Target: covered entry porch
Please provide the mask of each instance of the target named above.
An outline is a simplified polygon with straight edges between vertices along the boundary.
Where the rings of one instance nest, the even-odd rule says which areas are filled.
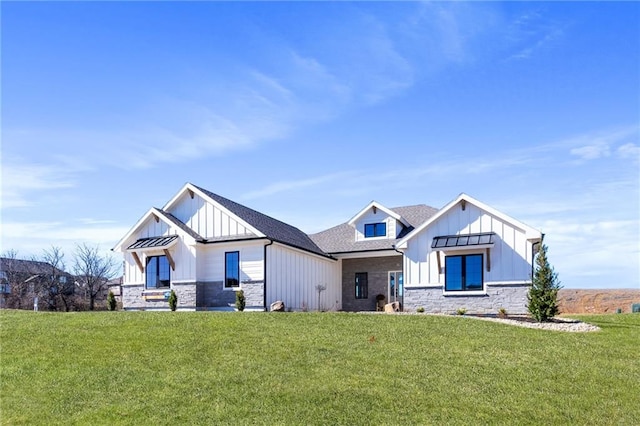
[[[403,287],[402,256],[397,253],[393,255],[352,258],[342,259],[342,307],[344,311],[375,311],[378,305],[380,297],[384,296],[383,304],[398,301],[403,305]]]

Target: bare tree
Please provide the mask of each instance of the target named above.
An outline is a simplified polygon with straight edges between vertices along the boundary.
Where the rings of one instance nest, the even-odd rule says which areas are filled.
[[[116,276],[117,272],[116,264],[111,256],[102,256],[99,251],[99,247],[90,247],[84,243],[76,246],[74,266],[74,271],[77,276],[76,278],[81,286],[85,289],[89,298],[89,310],[94,310],[96,297],[105,289],[109,280]]]
[[[65,268],[64,255],[60,247],[53,246],[48,250],[44,250],[41,261],[47,264],[50,273],[43,274],[41,282],[42,293],[52,310],[58,310],[58,303],[62,302],[65,311],[69,311],[73,287],[69,287],[74,283],[69,283],[67,275],[63,272]]]
[[[1,265],[2,275],[2,289],[3,305],[7,307],[21,309],[23,302],[23,295],[25,286],[19,276],[17,265],[17,251],[12,249],[2,253]]]
[[[31,308],[35,297],[38,291],[38,273],[36,265],[29,261],[22,260],[17,258],[18,252],[12,249],[2,253],[0,264],[3,275],[2,277],[4,304],[6,307],[20,309]]]

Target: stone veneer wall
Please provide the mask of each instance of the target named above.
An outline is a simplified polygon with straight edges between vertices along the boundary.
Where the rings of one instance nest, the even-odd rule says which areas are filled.
[[[196,304],[197,308],[224,307],[231,307],[235,306],[235,291],[231,290],[225,290],[223,281],[201,281],[197,283],[198,287],[197,302]]]
[[[345,311],[376,311],[376,295],[381,294],[387,296],[388,290],[388,271],[402,271],[402,256],[397,256],[351,259],[342,259],[342,309]],[[366,272],[368,275],[368,299],[355,299],[355,273]]]
[[[144,290],[144,285],[122,285],[122,300],[124,309],[143,309],[147,303],[142,298],[142,293]],[[154,303],[160,303],[159,301]]]
[[[242,282],[241,287],[244,293],[245,299],[246,308],[264,308],[264,285],[263,281],[251,281],[249,282]]]
[[[460,308],[464,308],[469,314],[497,314],[500,308],[505,308],[508,314],[527,314],[527,294],[531,285],[525,284],[511,284],[513,285],[486,286],[486,295],[443,295],[443,287],[435,287],[405,288],[404,297],[405,310],[414,311],[419,307],[423,307],[427,313],[455,313]]]
[[[235,290],[223,290],[223,281],[214,281],[212,282],[200,282],[172,283],[172,288],[178,296],[178,309],[198,309],[214,307],[235,307]],[[145,290],[144,285],[122,286],[122,297],[124,309],[133,310],[162,309],[169,309],[168,300],[146,300],[141,296]],[[245,294],[246,308],[264,307],[263,288],[263,281],[242,283],[242,288]]]
[[[123,306],[125,310],[140,310],[169,309],[168,300],[145,300],[142,296],[145,290],[144,285],[127,285],[122,287],[122,296]],[[177,309],[196,309],[196,282],[190,282],[188,283],[173,283],[171,288],[175,291],[178,298],[178,304]],[[170,289],[157,290],[160,293],[164,291],[170,291]]]

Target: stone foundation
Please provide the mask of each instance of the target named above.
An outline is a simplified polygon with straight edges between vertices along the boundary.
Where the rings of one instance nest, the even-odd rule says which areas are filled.
[[[164,293],[173,289],[178,297],[178,302],[177,309],[194,310],[196,307],[196,282],[189,283],[171,283],[172,287],[158,290],[145,290],[144,285],[126,285],[122,286],[122,301],[124,310],[170,310],[167,298],[161,297]],[[146,298],[142,295],[157,295],[158,298]]]
[[[263,281],[253,281],[249,282],[242,282],[241,287],[244,293],[245,298],[245,302],[246,308],[264,308],[264,285]]]
[[[225,290],[222,281],[215,281],[211,282],[198,282],[172,283],[170,289],[146,290],[143,284],[137,285],[122,285],[122,294],[123,310],[169,310],[168,301],[163,297],[164,293],[172,289],[176,292],[178,299],[178,309],[188,310],[227,307],[235,307],[236,292],[232,290]],[[242,282],[241,287],[244,291],[247,308],[264,308],[263,281]],[[148,295],[146,299],[142,295]]]
[[[458,309],[463,308],[470,314],[497,314],[500,308],[504,308],[508,314],[527,314],[527,295],[530,288],[529,284],[511,284],[513,285],[486,286],[486,295],[443,295],[443,287],[421,287],[405,288],[404,297],[404,311],[414,311],[419,307],[423,307],[427,313],[439,313],[454,314]]]

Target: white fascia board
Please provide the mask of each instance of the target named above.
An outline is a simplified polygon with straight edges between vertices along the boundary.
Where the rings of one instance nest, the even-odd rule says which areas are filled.
[[[125,236],[121,238],[118,242],[112,249],[112,251],[119,252],[125,252],[121,248],[125,241],[129,239],[142,225],[153,213],[154,209],[152,208],[146,212],[125,235]]]
[[[353,259],[366,258],[385,257],[389,257],[402,256],[403,254],[397,252],[392,249],[388,250],[370,251],[355,252],[335,253],[331,255],[336,259]]]
[[[462,193],[455,199],[442,208],[437,213],[407,235],[396,244],[397,248],[406,248],[409,240],[443,216],[462,201],[469,203],[506,222],[523,231],[529,240],[536,240],[542,237],[541,232],[483,203],[464,193]]]
[[[338,258],[333,256],[331,257],[323,256],[317,253],[315,253],[295,247],[289,245],[285,243],[282,243],[278,241],[272,241],[274,245],[279,246],[298,253],[302,254],[316,257],[321,259],[327,261],[335,262]],[[265,243],[265,246],[268,246],[272,244]]]
[[[183,230],[175,226],[175,224],[167,219],[162,212],[155,208],[151,208],[130,230],[114,247],[112,250],[118,252],[124,252],[122,246],[133,234],[139,230],[142,226],[150,217],[154,216],[166,223],[169,227],[176,230],[178,235],[180,235],[184,237],[188,244],[195,244],[195,240],[192,236],[188,234]]]
[[[162,209],[168,212],[179,199],[186,191],[190,191],[196,194],[205,200],[209,202],[249,230],[258,237],[267,237],[253,226],[230,211],[225,207],[217,202],[191,183],[187,183]]]
[[[532,239],[534,240],[542,237],[541,231],[535,229],[514,218],[503,213],[490,206],[479,201],[468,195],[463,193],[457,198],[463,199],[496,217],[523,231],[525,234],[527,239]]]
[[[191,183],[187,182],[163,207],[162,209],[165,211],[169,211],[170,208],[174,206],[182,195],[188,190],[194,191],[195,193],[195,188]]]
[[[398,214],[387,208],[381,204],[375,201],[372,201],[363,209],[359,212],[351,219],[347,223],[352,226],[356,223],[355,222],[367,212],[374,207],[384,212],[395,219],[401,222],[405,227],[410,225]]]

